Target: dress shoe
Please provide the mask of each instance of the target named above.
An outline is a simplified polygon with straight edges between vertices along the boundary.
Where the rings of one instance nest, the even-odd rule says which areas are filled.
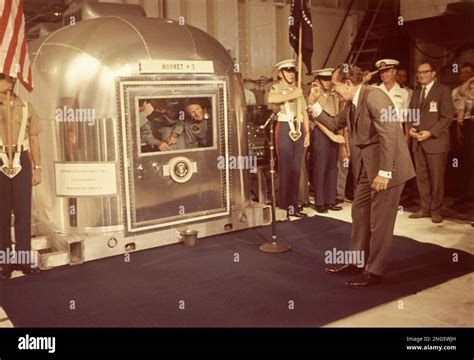
[[[298,210],[295,212],[293,213],[295,214],[290,215],[298,218],[306,217],[308,216],[307,214],[302,212]]]
[[[317,205],[313,208],[319,213],[328,213],[328,209],[323,205]]]
[[[336,205],[339,204],[344,203],[344,199],[336,199]]]
[[[0,274],[0,279],[7,279],[11,278],[12,273],[13,269],[10,265],[6,265],[2,267]]]
[[[330,205],[326,205],[327,209],[333,211],[339,211],[343,209],[341,206],[337,206],[333,204],[328,204]]]
[[[325,271],[330,274],[346,275],[348,274],[352,275],[359,274],[365,269],[361,268],[360,268],[352,264],[347,264],[334,268],[326,268]]]
[[[418,211],[409,215],[409,218],[414,219],[429,217],[430,217],[430,214],[425,212],[421,210],[419,211]]]
[[[443,217],[439,214],[432,214],[432,222],[435,223],[441,223],[443,221]]]
[[[375,285],[381,282],[382,278],[381,276],[371,273],[367,271],[365,271],[353,279],[346,282],[345,285],[347,287],[356,288],[365,287],[373,285]]]
[[[33,268],[27,265],[14,265],[13,268],[15,270],[20,271],[25,275],[35,274],[40,272],[41,271],[37,268]]]

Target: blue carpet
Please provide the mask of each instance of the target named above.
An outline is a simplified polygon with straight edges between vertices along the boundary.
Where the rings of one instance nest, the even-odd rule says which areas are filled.
[[[394,237],[390,270],[381,285],[364,289],[348,289],[343,286],[346,276],[332,276],[325,273],[324,252],[333,248],[347,249],[351,224],[336,220],[319,216],[278,224],[279,240],[294,246],[291,251],[283,254],[270,254],[259,252],[258,245],[270,239],[271,227],[263,227],[201,239],[197,248],[185,248],[180,244],[132,253],[129,262],[125,262],[123,255],[75,266],[61,267],[35,275],[2,281],[3,306],[16,327],[300,327],[320,326],[401,297],[409,295],[473,271],[473,256],[464,252],[423,243],[402,237]],[[453,252],[459,254],[459,262],[453,262]],[[72,300],[76,309],[71,309]]]

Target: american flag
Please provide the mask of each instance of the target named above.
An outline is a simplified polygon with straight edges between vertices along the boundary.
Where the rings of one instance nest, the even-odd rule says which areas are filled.
[[[291,0],[290,18],[289,35],[290,44],[296,53],[298,54],[299,50],[299,28],[301,22],[302,28],[302,61],[306,66],[309,75],[311,72],[311,64],[313,49],[313,33],[311,15],[311,7],[308,0]]]
[[[25,88],[31,92],[33,87],[31,69],[25,33],[25,19],[23,9],[23,0],[0,0],[0,69],[2,73],[16,78],[21,81]]]

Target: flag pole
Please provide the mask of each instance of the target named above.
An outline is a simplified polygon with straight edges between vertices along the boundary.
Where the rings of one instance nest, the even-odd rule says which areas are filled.
[[[300,90],[301,89],[302,77],[302,34],[303,30],[302,19],[300,19],[299,24],[299,29],[298,50],[298,81],[297,86]],[[302,120],[301,115],[301,98],[297,98],[297,121],[299,124]],[[301,4],[301,9],[303,9],[303,0],[300,0]]]
[[[8,166],[11,170],[13,166],[13,160],[12,162],[13,157],[12,150],[12,129],[11,112],[10,103],[11,99],[11,95],[10,91],[7,91],[6,100],[6,114],[7,136],[8,158],[9,162]]]
[[[299,25],[299,30],[298,49],[298,75],[299,73],[298,80],[298,88],[301,88],[302,76],[301,77],[302,65],[302,35],[303,29],[302,24],[302,20],[300,20]],[[299,0],[301,1],[301,9],[303,9],[303,0]]]

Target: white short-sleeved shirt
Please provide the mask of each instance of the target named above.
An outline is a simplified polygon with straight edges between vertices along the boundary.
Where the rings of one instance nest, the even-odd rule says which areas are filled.
[[[464,118],[470,118],[470,114],[474,105],[474,101],[460,95],[459,96],[459,92],[460,86],[457,86],[451,93],[454,106],[456,110],[461,110],[465,112],[465,114]]]
[[[398,114],[404,115],[406,113],[402,112],[409,108],[410,95],[407,89],[403,88],[397,83],[389,90],[388,90],[383,83],[377,86],[384,91],[391,99],[394,104]],[[402,121],[406,121],[403,118]]]

